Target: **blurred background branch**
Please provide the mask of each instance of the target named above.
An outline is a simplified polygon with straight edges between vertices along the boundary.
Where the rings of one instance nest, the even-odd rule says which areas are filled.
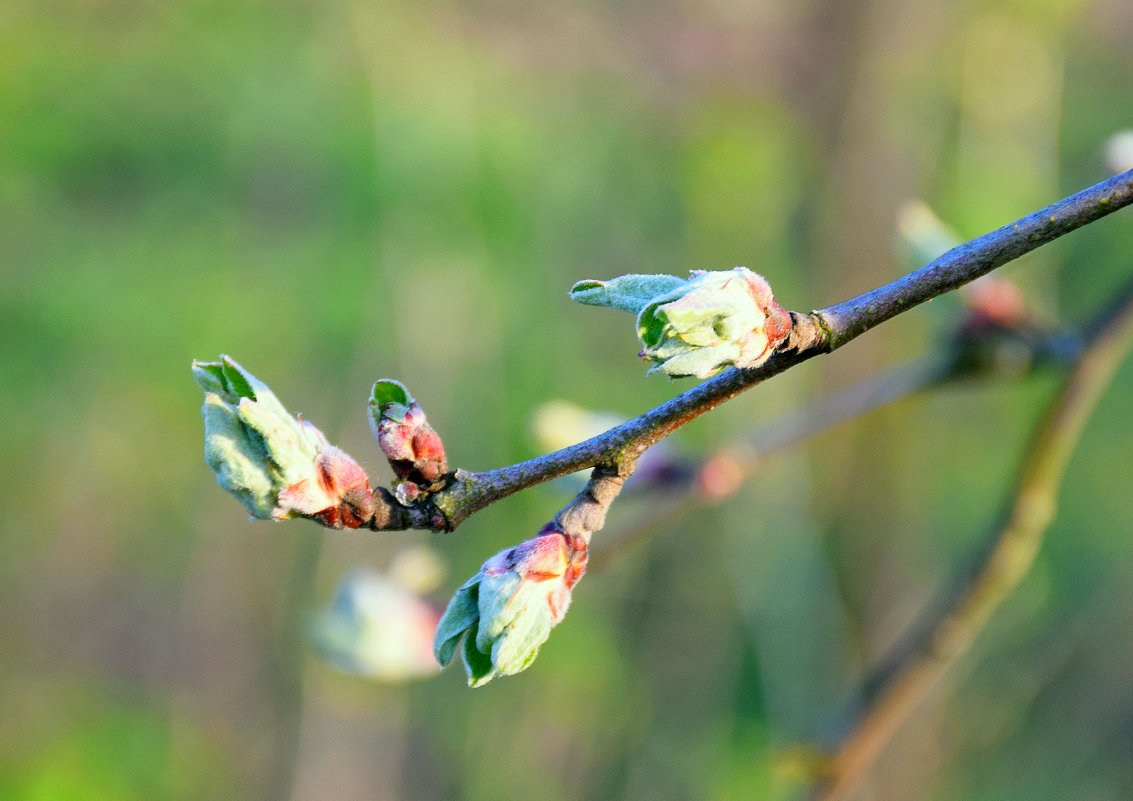
[[[1087,327],[1084,346],[1065,384],[1035,430],[1033,441],[1022,463],[1014,491],[999,525],[970,574],[960,581],[950,595],[882,665],[867,690],[866,704],[836,748],[812,797],[825,801],[847,798],[909,716],[933,686],[969,648],[996,609],[1028,573],[1041,546],[1044,533],[1054,518],[1062,479],[1089,418],[1133,341],[1133,282],[1120,291],[1115,302]]]
[[[792,313],[793,328],[788,338],[764,365],[748,369],[729,369],[636,418],[581,443],[517,464],[481,473],[458,471],[453,482],[430,499],[442,512],[450,531],[478,510],[523,489],[591,466],[606,465],[631,472],[638,455],[691,421],[758,384],[818,354],[831,352],[876,326],[940,295],[958,288],[1051,241],[1133,203],[1133,170],[1128,170],[949,251],[922,268],[874,290],[810,314]]]
[[[635,493],[648,493],[651,503],[634,518],[604,537],[599,552],[606,560],[699,505],[708,505],[726,500],[751,478],[766,459],[788,450],[830,428],[865,415],[881,407],[945,385],[996,379],[1022,379],[1041,369],[1072,365],[1082,346],[1082,333],[1057,329],[1038,322],[1032,310],[1026,308],[1014,283],[986,276],[964,303],[963,313],[930,354],[813,401],[809,406],[788,413],[744,438],[702,458],[684,457],[668,449],[646,459],[630,486]]]

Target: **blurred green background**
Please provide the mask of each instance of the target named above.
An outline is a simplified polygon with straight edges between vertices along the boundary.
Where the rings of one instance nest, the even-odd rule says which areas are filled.
[[[791,797],[808,749],[835,734],[867,670],[979,544],[1009,488],[1026,436],[1059,378],[956,388],[897,405],[826,434],[772,462],[735,499],[678,521],[593,569],[532,670],[472,692],[457,668],[416,683],[382,684],[337,673],[313,656],[306,622],[353,565],[383,568],[406,546],[426,539],[451,567],[438,604],[491,553],[533,535],[568,496],[561,485],[533,489],[480,513],[453,535],[332,533],[307,523],[253,524],[206,470],[190,359],[231,353],[385,482],[389,475],[366,429],[364,398],[375,377],[399,377],[423,403],[457,466],[484,470],[535,455],[529,420],[552,397],[631,416],[689,386],[644,376],[628,316],[569,304],[565,291],[580,278],[746,265],[768,276],[785,306],[807,310],[845,299],[909,269],[892,248],[898,204],[920,196],[965,236],[977,235],[1106,176],[1104,140],[1133,123],[1133,6],[1126,0],[787,0],[621,3],[6,0],[0,7],[0,482],[0,798],[27,801],[167,799],[753,799]],[[1065,484],[1062,509],[1032,575],[884,755],[861,798],[1115,799],[1133,796],[1132,369],[1125,367],[1089,426]],[[923,353],[955,308],[940,300],[744,396],[680,433],[680,448],[705,452],[807,400]],[[1050,319],[1085,320],[1133,269],[1133,217],[1122,212],[1007,268]],[[615,535],[647,510],[627,498],[600,536]]]

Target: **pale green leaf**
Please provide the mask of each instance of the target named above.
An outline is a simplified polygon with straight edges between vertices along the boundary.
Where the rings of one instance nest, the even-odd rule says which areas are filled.
[[[271,519],[276,500],[274,483],[265,463],[265,457],[257,437],[251,436],[232,408],[215,393],[208,393],[202,411],[205,427],[205,459],[221,487],[241,501],[253,516],[262,519]]]
[[[501,574],[491,575],[483,575],[479,592],[479,641],[477,645],[479,649],[486,652],[490,650],[493,642],[515,618],[526,602],[525,595],[522,591],[524,582],[516,572],[508,571]]]
[[[318,454],[318,443],[308,435],[303,425],[295,418],[264,403],[243,398],[238,405],[238,416],[249,428],[259,434],[271,460],[277,469],[280,481],[286,485],[314,476],[314,464]]]
[[[712,347],[698,348],[690,346],[683,352],[666,359],[650,370],[651,373],[660,372],[672,378],[693,377],[704,379],[710,377],[731,364],[739,357],[739,347],[736,343],[727,342]]]
[[[416,401],[403,383],[391,379],[380,379],[373,385],[369,407],[372,422],[375,426],[383,417],[400,422],[404,420],[405,415],[409,408]]]
[[[469,686],[474,688],[482,686],[490,681],[496,674],[490,655],[479,650],[476,645],[477,635],[477,624],[473,623],[464,639],[463,659],[468,677]]]
[[[476,624],[479,615],[478,608],[478,582],[470,582],[457,590],[447,607],[438,625],[434,641],[434,653],[439,664],[443,667],[450,664],[461,636]]]
[[[230,392],[223,373],[223,366],[221,362],[208,362],[193,360],[191,366],[194,378],[203,391],[215,393],[223,398]]]
[[[583,304],[616,308],[636,314],[656,297],[670,293],[688,282],[684,279],[669,275],[655,275],[629,274],[605,281],[591,279],[578,282],[570,289],[571,299]]]
[[[544,603],[526,607],[523,613],[517,616],[501,637],[496,640],[492,648],[492,661],[500,675],[511,675],[520,672],[532,663],[541,645],[548,639],[553,623],[549,607]]]

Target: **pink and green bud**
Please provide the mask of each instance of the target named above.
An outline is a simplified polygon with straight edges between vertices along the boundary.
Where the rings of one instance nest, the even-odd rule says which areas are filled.
[[[383,378],[375,383],[369,404],[371,429],[378,443],[398,478],[430,489],[436,487],[448,470],[444,446],[439,436],[427,421],[425,413],[402,383]]]
[[[269,388],[233,360],[223,355],[218,362],[193,361],[192,368],[195,380],[206,393],[202,412],[205,426],[205,459],[221,487],[238,499],[255,518],[281,520],[299,516],[313,518],[333,528],[357,528],[372,516],[372,492],[365,472],[351,457],[328,443],[326,437],[312,423],[289,414]]]
[[[572,587],[585,572],[588,552],[586,540],[579,536],[571,536],[549,526],[540,535],[513,548],[502,551],[486,561],[475,576],[458,589],[441,619],[434,639],[434,650],[437,661],[444,667],[451,662],[463,636],[463,657],[470,687],[482,686],[497,676],[515,675],[530,666],[553,628],[562,620],[570,604]]]
[[[706,378],[729,366],[748,368],[764,363],[789,334],[792,326],[790,314],[775,301],[771,288],[763,277],[743,267],[727,271],[693,271],[687,281],[671,276],[628,275],[609,281],[586,281],[577,283],[571,290],[572,298],[586,304],[608,306],[637,312],[637,332],[643,346],[639,356],[656,364],[649,373],[663,373],[672,378],[691,376]]]

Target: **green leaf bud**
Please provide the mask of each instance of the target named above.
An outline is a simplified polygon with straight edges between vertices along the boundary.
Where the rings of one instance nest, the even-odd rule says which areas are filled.
[[[205,459],[221,487],[238,499],[255,518],[280,520],[300,516],[313,518],[332,528],[358,527],[372,516],[372,492],[364,472],[350,456],[329,444],[322,432],[309,422],[289,414],[269,388],[229,357],[222,356],[220,362],[192,362],[194,379],[206,392],[203,414],[205,429]]]
[[[775,301],[770,287],[764,278],[741,266],[732,270],[693,273],[689,280],[670,292],[654,298],[640,310],[637,323],[638,334],[644,346],[641,357],[657,364],[650,372],[661,372],[673,378],[688,376],[706,378],[731,365],[743,368],[755,367],[766,361],[791,330],[790,315]]]
[[[674,378],[690,376],[704,379],[729,366],[748,368],[763,364],[786,338],[792,327],[791,315],[775,301],[770,287],[764,278],[742,266],[728,271],[694,271],[687,280],[669,276],[627,275],[607,281],[590,280],[577,283],[571,291],[572,297],[580,302],[623,309],[637,314],[637,332],[643,346],[639,356],[655,364],[650,373],[662,373]]]
[[[453,659],[460,639],[464,638],[463,656],[470,686],[481,686],[497,676],[515,675],[532,664],[553,627],[561,621],[569,606],[572,588],[586,569],[587,542],[549,526],[540,535],[513,548],[502,551],[485,562],[478,573],[457,591],[441,619],[434,639],[434,651],[438,662],[444,667]]]

